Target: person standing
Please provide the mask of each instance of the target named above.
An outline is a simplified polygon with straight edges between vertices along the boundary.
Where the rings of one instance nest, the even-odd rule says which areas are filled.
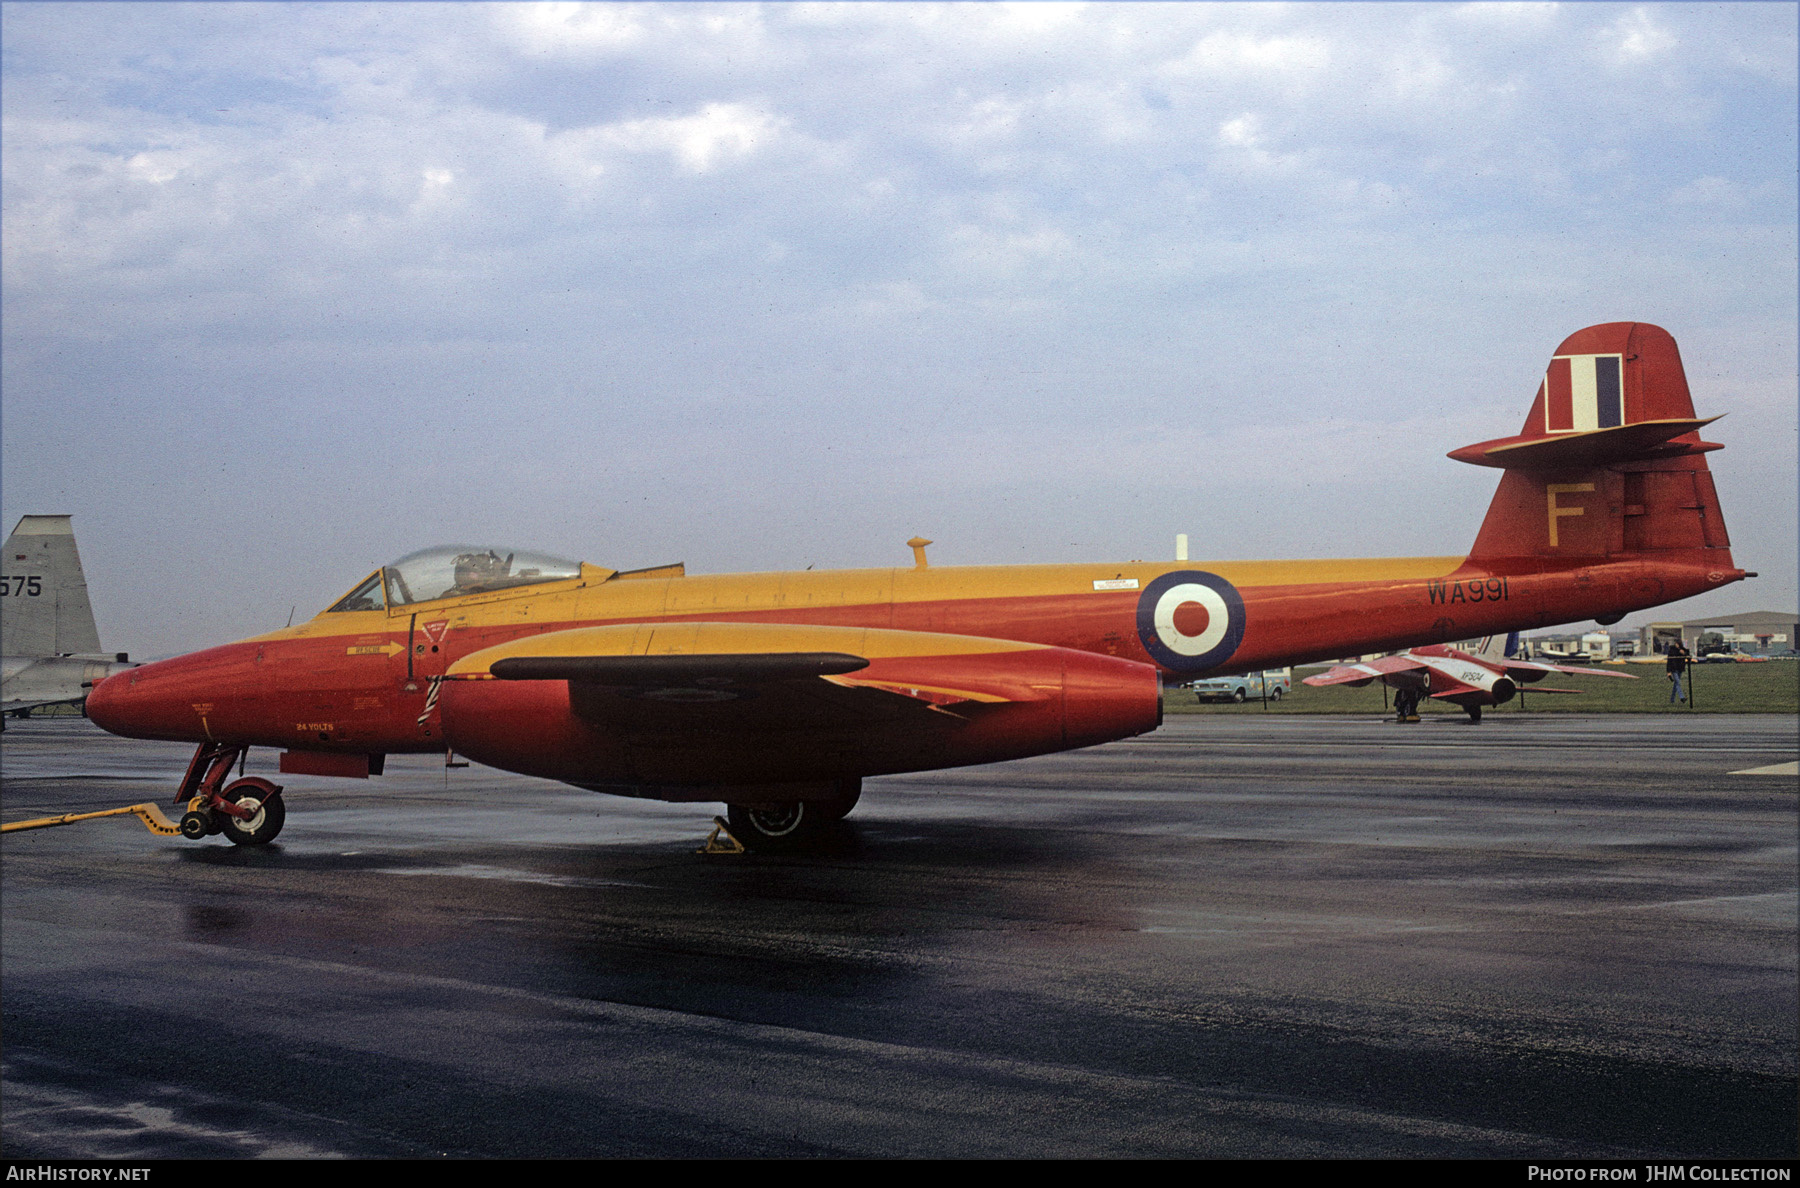
[[[1671,643],[1666,656],[1666,673],[1671,685],[1670,704],[1685,701],[1683,682],[1690,654],[1679,639]]]

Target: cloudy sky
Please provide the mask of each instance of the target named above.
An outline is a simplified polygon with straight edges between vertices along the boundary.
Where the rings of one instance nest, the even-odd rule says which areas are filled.
[[[1178,531],[1209,558],[1457,554],[1472,541],[1497,475],[1445,459],[1447,449],[1517,431],[1551,351],[1571,331],[1599,321],[1648,320],[1674,333],[1719,454],[1711,455],[1739,563],[1761,579],[1634,620],[1796,606],[1796,5],[1790,4],[675,4],[7,4],[3,5],[3,513],[73,512],[106,646],[161,656],[269,629],[322,608],[379,563],[428,544],[472,539],[631,567],[685,560],[691,572],[908,564],[907,537],[932,537],[934,564],[1170,557]]]

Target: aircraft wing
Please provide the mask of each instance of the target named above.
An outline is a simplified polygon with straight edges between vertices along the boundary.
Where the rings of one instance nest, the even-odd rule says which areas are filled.
[[[576,783],[621,782],[703,785],[816,778],[813,773],[848,768],[872,772],[916,769],[919,763],[981,762],[1097,743],[1153,729],[1160,720],[1159,681],[1153,665],[1037,644],[913,631],[804,625],[688,622],[580,628],[520,639],[462,657],[447,672],[439,702],[446,739],[471,759]]]
[[[86,699],[84,693],[77,696],[41,698],[26,698],[8,699],[0,703],[0,714],[12,714],[21,713],[35,709],[61,705],[78,705]]]
[[[1310,686],[1325,686],[1342,684],[1365,685],[1374,680],[1390,674],[1425,668],[1425,664],[1407,653],[1349,665],[1335,666],[1322,675],[1304,678],[1303,683]]]
[[[731,729],[788,732],[807,727],[846,726],[877,719],[972,709],[1002,702],[1040,700],[1045,694],[1028,686],[966,671],[952,675],[929,665],[929,671],[897,671],[892,657],[871,675],[872,660],[847,652],[790,652],[506,657],[491,662],[489,674],[500,681],[568,681],[571,710],[589,723],[611,730]]]
[[[1496,662],[1504,665],[1507,677],[1526,682],[1540,680],[1549,673],[1559,673],[1585,675],[1595,675],[1628,679],[1638,679],[1634,674],[1603,669],[1508,659]],[[1533,691],[1551,691],[1537,689],[1534,685]]]

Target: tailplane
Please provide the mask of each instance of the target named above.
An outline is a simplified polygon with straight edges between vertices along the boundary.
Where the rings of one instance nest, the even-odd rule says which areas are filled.
[[[92,655],[100,653],[99,639],[69,515],[25,515],[5,543],[0,588],[5,613],[0,618],[0,652],[9,657],[25,656]]]
[[[1506,470],[1468,560],[1497,570],[1552,563],[1590,564],[1645,559],[1739,577],[1705,455],[1721,446],[1701,440],[1699,430],[1715,418],[1696,419],[1676,342],[1662,327],[1622,321],[1589,327],[1569,336],[1554,353],[1520,434],[1453,450],[1450,458]]]

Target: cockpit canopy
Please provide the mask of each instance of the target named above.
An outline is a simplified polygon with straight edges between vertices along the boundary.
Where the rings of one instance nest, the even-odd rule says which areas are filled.
[[[581,563],[541,553],[480,545],[444,545],[417,551],[398,559],[370,577],[326,612],[367,611],[570,579],[581,575]]]

